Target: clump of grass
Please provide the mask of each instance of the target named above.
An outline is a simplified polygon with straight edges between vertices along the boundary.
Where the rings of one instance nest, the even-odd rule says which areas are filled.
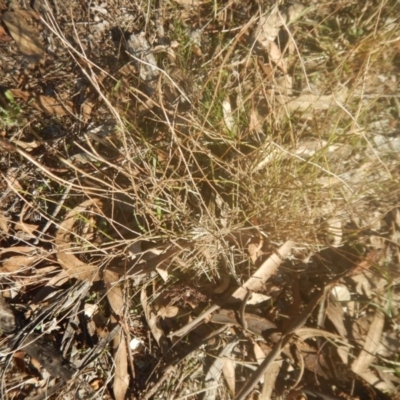
[[[398,23],[390,21],[383,2],[368,13],[360,3],[349,6],[323,5],[312,10],[298,26],[295,38],[297,49],[289,57],[289,70],[294,82],[294,97],[303,94],[308,87],[322,95],[335,93],[344,86],[350,91],[345,103],[333,102],[329,109],[312,108],[304,112],[294,111],[279,102],[276,88],[282,73],[272,63],[263,70],[250,38],[255,25],[247,26],[232,16],[229,24],[233,29],[202,31],[205,43],[201,55],[193,51],[190,26],[177,18],[167,18],[163,22],[170,38],[178,43],[178,47],[169,49],[174,55],[160,54],[158,67],[167,73],[177,67],[178,77],[171,77],[185,96],[185,107],[177,100],[170,105],[163,91],[177,91],[163,73],[157,82],[144,82],[111,74],[98,85],[103,78],[93,66],[92,84],[103,102],[101,115],[93,115],[93,119],[102,122],[105,114],[112,114],[117,127],[109,136],[86,140],[81,122],[72,125],[78,130],[54,151],[61,166],[69,172],[56,184],[36,189],[36,197],[31,205],[42,215],[53,220],[54,225],[48,236],[56,231],[66,212],[89,198],[101,198],[105,209],[95,211],[96,221],[88,219],[83,212],[71,237],[74,252],[81,261],[121,272],[120,284],[124,287],[128,304],[135,303],[135,311],[140,310],[139,293],[144,285],[152,289],[151,302],[156,302],[159,292],[169,285],[184,283],[201,288],[210,296],[215,285],[227,274],[240,284],[256,267],[249,259],[248,244],[259,240],[265,255],[290,238],[309,253],[329,248],[329,219],[335,218],[341,221],[341,245],[356,246],[360,233],[372,224],[368,214],[377,210],[383,215],[398,203],[398,161],[393,154],[368,153],[374,138],[369,127],[381,116],[393,122],[399,107],[392,98],[381,95],[391,92],[391,76],[399,74],[392,62],[396,56],[391,44],[399,30]],[[158,275],[140,277],[132,282],[125,275],[138,259],[150,264],[154,253],[168,252],[171,248],[180,250],[167,262],[166,275],[170,279],[165,286]],[[202,361],[191,359],[179,366],[187,378],[184,385],[180,379],[172,380],[163,388],[164,392],[173,391],[179,396],[201,389],[195,373]],[[212,14],[207,6],[199,7],[199,15],[188,17],[200,25],[219,24],[225,6],[215,2]],[[9,105],[0,110],[5,130],[19,123],[20,111],[13,98],[6,95]],[[71,192],[59,215],[50,215],[57,199],[50,189],[58,190],[61,197],[69,180]],[[65,162],[65,158],[77,149],[85,150],[95,158],[83,165]],[[229,129],[223,107],[227,100],[231,106],[235,129]],[[159,11],[150,2],[146,19],[157,20]],[[51,181],[47,165],[35,177]],[[177,9],[164,4],[164,15],[178,15]],[[20,188],[13,188],[26,201],[32,201]],[[310,154],[298,151],[303,145],[308,152],[315,143],[317,149]],[[105,300],[98,296],[96,301],[105,309]],[[105,157],[110,154],[119,156],[116,162]],[[89,244],[81,238],[85,235],[90,236]],[[159,345],[149,338],[154,350]],[[182,77],[190,90],[178,80]],[[139,89],[150,89],[144,95]],[[146,24],[151,36],[151,24]],[[256,118],[257,127],[251,126]]]

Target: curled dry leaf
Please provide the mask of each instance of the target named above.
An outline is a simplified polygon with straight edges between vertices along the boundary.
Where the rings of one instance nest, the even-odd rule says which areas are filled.
[[[45,53],[45,49],[39,39],[39,34],[37,30],[27,24],[26,18],[29,17],[37,16],[37,13],[21,10],[14,11],[6,11],[1,18],[2,19],[22,54],[26,56],[31,60],[38,63]]]
[[[236,290],[232,295],[232,300],[244,299],[247,293],[247,289],[248,289],[254,292],[259,292],[263,290],[265,282],[272,276],[277,273],[278,268],[284,259],[289,255],[291,250],[295,243],[290,240],[286,242],[262,264],[258,270],[246,281],[244,285]]]
[[[98,209],[100,209],[103,203],[98,199],[91,199],[82,203],[70,211],[60,225],[55,238],[55,243],[57,247],[57,259],[62,268],[72,277],[82,280],[88,280],[90,281],[99,279],[98,267],[95,265],[85,263],[71,253],[72,243],[69,241],[68,236],[73,233],[73,228],[76,221],[81,215],[83,213],[88,211],[88,208],[94,206]]]
[[[264,254],[261,250],[263,243],[263,241],[262,238],[258,244],[254,243],[250,243],[248,246],[248,251],[250,258],[253,263],[254,264],[260,256]]]
[[[226,291],[228,288],[230,284],[230,277],[227,275],[223,275],[220,284],[212,291],[216,294],[220,294]]]

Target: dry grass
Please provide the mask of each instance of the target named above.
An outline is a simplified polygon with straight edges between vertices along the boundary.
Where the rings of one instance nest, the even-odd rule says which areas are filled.
[[[289,239],[296,243],[289,258],[267,288],[272,303],[250,311],[275,321],[279,330],[286,333],[285,320],[311,301],[309,294],[342,277],[345,269],[383,269],[391,272],[398,262],[398,221],[393,216],[399,201],[399,92],[396,85],[400,77],[399,11],[397,1],[315,3],[281,24],[280,34],[265,47],[260,38],[260,22],[273,5],[208,2],[198,2],[186,7],[183,2],[107,4],[85,11],[80,5],[72,12],[67,7],[42,14],[43,34],[54,52],[38,66],[17,67],[22,58],[13,42],[1,49],[22,77],[18,82],[4,66],[4,99],[0,97],[1,133],[1,264],[2,290],[17,304],[24,304],[29,331],[49,333],[51,320],[57,320],[54,340],[67,358],[77,366],[98,398],[137,398],[200,398],[235,398],[229,379],[213,381],[207,373],[214,358],[225,356],[236,360],[236,392],[255,367],[254,344],[259,338],[237,327],[210,339],[214,327],[209,322],[177,342],[168,337],[213,303],[222,303],[222,285],[242,285],[264,261]],[[273,398],[287,398],[296,388],[316,397],[331,384],[340,386],[336,392],[365,398],[359,375],[368,382],[372,398],[384,398],[383,390],[351,367],[353,359],[370,365],[350,350],[346,370],[352,373],[343,383],[335,374],[318,372],[307,365],[304,380],[283,366],[274,384]],[[386,311],[388,302],[396,303],[396,277],[386,277],[383,294],[377,286],[363,294],[349,277],[340,282],[350,288],[357,309],[348,319],[354,322],[374,312],[373,302]],[[2,398],[22,399],[42,377],[31,367],[22,373],[17,363],[6,366],[14,347],[2,354],[3,369]],[[156,79],[145,81],[142,74],[152,64],[140,54],[126,51],[132,33],[144,33],[156,59]],[[326,326],[310,311],[307,325],[323,327],[337,334],[330,346],[337,350],[340,334],[348,345],[366,349],[367,345],[339,331],[332,318]],[[397,358],[387,355],[377,360],[397,377]],[[119,334],[103,349],[97,345],[115,326]],[[384,320],[392,328],[398,311],[393,305]],[[82,317],[88,303],[98,307],[94,317]],[[145,344],[137,351],[125,345],[135,337]],[[222,353],[232,341],[231,334],[240,339],[230,354]],[[16,387],[12,377],[21,373],[26,386]],[[28,102],[15,95],[17,90],[33,93]],[[77,391],[78,377],[63,392]],[[214,382],[217,392],[213,394],[203,379]],[[386,253],[370,262],[371,252]],[[91,362],[80,364],[86,355],[92,354]],[[303,363],[292,361],[298,371]],[[171,378],[171,364],[177,368]],[[58,296],[48,299],[47,292]]]

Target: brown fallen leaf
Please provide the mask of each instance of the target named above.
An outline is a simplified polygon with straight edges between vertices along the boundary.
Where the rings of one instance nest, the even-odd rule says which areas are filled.
[[[232,338],[230,342],[226,344],[212,363],[205,377],[204,383],[206,390],[203,399],[208,400],[214,400],[218,398],[218,387],[222,372],[224,366],[231,357],[231,353],[239,342],[236,338]]]
[[[0,41],[3,42],[8,42],[12,40],[13,40],[11,36],[10,37],[2,26],[0,26]]]
[[[161,317],[154,311],[152,307],[149,303],[149,299],[146,292],[146,288],[144,285],[141,291],[141,304],[144,311],[145,317],[149,327],[163,354],[165,354],[168,349],[168,342],[165,335],[164,331],[161,329],[159,321]]]
[[[19,256],[14,256],[4,260],[2,263],[3,268],[7,271],[10,272],[19,272],[20,274],[24,271],[22,270],[29,268],[31,265],[40,260],[44,257],[39,255],[37,256],[31,256],[21,255]]]
[[[328,95],[322,95],[307,93],[302,94],[296,98],[291,100],[285,104],[285,108],[290,112],[309,112],[314,111],[327,110],[333,106],[344,103],[347,97],[348,92],[348,88],[342,88],[336,92]],[[285,103],[287,100],[285,96],[277,96],[277,101]]]
[[[7,235],[9,230],[9,228],[8,224],[10,220],[11,219],[7,217],[2,213],[0,213],[0,234],[4,234]]]
[[[129,384],[128,361],[128,352],[126,346],[123,329],[120,333],[116,335],[113,340],[115,372],[113,387],[114,396],[116,400],[124,400]],[[119,275],[116,273],[109,270],[104,270],[104,280],[107,290],[107,297],[113,311],[118,317],[122,317],[124,308],[124,296],[120,285],[116,284],[119,279]]]
[[[116,335],[113,340],[114,353],[115,373],[113,387],[114,396],[116,400],[124,400],[127,391],[129,386],[128,359],[128,355],[126,345],[122,330],[121,333]]]
[[[39,95],[18,89],[11,89],[10,91],[14,97],[21,99],[37,110],[42,112],[46,112],[52,115],[55,115],[60,117],[73,114],[73,103],[69,101],[60,101],[52,97],[43,95]]]
[[[34,62],[39,62],[45,53],[45,49],[39,39],[39,32],[33,27],[27,24],[26,18],[35,16],[35,14],[22,10],[18,10],[14,11],[6,11],[1,17],[12,37],[15,41],[21,53]]]
[[[236,377],[235,370],[236,364],[234,360],[230,358],[226,358],[225,363],[222,368],[222,372],[229,389],[233,396],[235,395],[235,387]]]
[[[118,316],[122,316],[124,307],[124,298],[121,287],[115,283],[119,281],[119,275],[116,273],[109,270],[104,270],[104,279],[105,285],[107,289],[107,297],[111,307],[114,313]]]
[[[82,203],[70,211],[60,225],[55,238],[55,243],[57,247],[57,259],[62,268],[72,277],[82,280],[86,280],[90,281],[95,280],[99,280],[99,274],[98,267],[95,265],[85,263],[74,255],[70,253],[72,245],[67,238],[73,231],[74,225],[77,219],[82,213],[87,212],[89,207],[95,206],[97,210],[101,208],[102,202],[98,199],[91,199]]]

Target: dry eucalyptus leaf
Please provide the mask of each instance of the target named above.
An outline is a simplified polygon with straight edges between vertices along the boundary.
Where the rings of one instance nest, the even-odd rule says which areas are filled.
[[[205,377],[205,387],[208,388],[205,393],[203,398],[206,400],[214,400],[218,398],[218,390],[217,390],[223,368],[235,347],[239,342],[238,340],[234,339],[229,343],[228,343],[218,355],[213,362],[210,367]]]
[[[270,365],[269,366],[266,370],[264,374],[264,379],[261,397],[264,400],[272,400],[272,393],[276,385],[276,380],[277,378],[283,362],[282,360],[278,360],[280,361],[276,361]]]
[[[55,115],[60,117],[68,115],[73,115],[73,103],[69,101],[60,101],[52,97],[43,95],[38,95],[25,91],[18,89],[11,89],[10,91],[13,96],[21,99],[37,110],[42,112],[46,112],[52,115]]]
[[[168,343],[164,331],[160,328],[159,319],[160,317],[155,313],[152,307],[149,303],[149,300],[146,292],[146,288],[144,285],[141,291],[141,304],[144,311],[145,317],[148,325],[163,354],[167,351],[168,347]]]
[[[2,266],[6,271],[11,272],[22,272],[30,267],[35,263],[40,260],[44,258],[44,257],[39,255],[35,256],[20,255],[18,256],[14,256],[9,258],[2,261]]]
[[[235,383],[236,381],[235,376],[236,378],[235,369],[236,365],[235,361],[230,358],[227,358],[225,364],[223,365],[222,372],[229,389],[233,396],[235,395]]]
[[[125,341],[123,330],[121,330],[120,333],[115,336],[113,340],[114,356],[115,371],[114,376],[113,388],[114,396],[116,400],[125,400],[126,393],[128,389],[130,380],[129,376],[128,367],[128,354],[127,347]]]
[[[0,234],[8,234],[9,229],[8,222],[11,220],[7,217],[3,215],[5,214],[1,213],[0,213]]]
[[[172,318],[177,316],[179,312],[179,307],[175,306],[167,306],[165,307],[160,307],[160,308],[157,313],[160,317],[165,318]]]
[[[343,88],[337,92],[329,95],[320,95],[308,93],[303,94],[285,104],[286,109],[290,112],[306,112],[316,111],[327,110],[331,107],[337,104],[343,105],[347,97],[348,90],[347,88]],[[283,103],[285,103],[286,98],[277,96],[277,100]]]
[[[277,6],[267,15],[261,16],[258,26],[254,34],[254,39],[256,40],[265,48],[269,45],[267,44],[274,41],[278,35],[281,27],[285,22]]]
[[[27,25],[26,16],[34,16],[33,12],[27,15],[27,11],[19,10],[14,11],[6,11],[1,17],[6,26],[22,54],[26,56],[34,62],[39,62],[45,53],[45,49],[39,39],[39,34],[37,30],[31,26]]]
[[[377,352],[379,348],[383,330],[385,318],[383,312],[377,309],[375,313],[374,319],[370,325],[368,332],[365,339],[363,348],[360,353],[351,366],[352,371],[357,374],[360,374],[367,371],[374,360]]]
[[[71,252],[72,244],[68,238],[69,235],[73,233],[73,229],[76,222],[82,215],[82,213],[88,212],[88,208],[95,207],[95,210],[99,210],[103,203],[98,199],[91,199],[82,203],[70,211],[65,217],[60,225],[55,238],[55,243],[57,247],[57,259],[62,268],[72,277],[74,277],[80,280],[99,280],[99,274],[98,267],[95,265],[85,263],[78,258]]]
[[[118,316],[122,316],[124,308],[124,298],[123,293],[121,287],[117,283],[119,280],[119,275],[112,271],[106,269],[104,272],[104,279],[105,285],[107,289],[107,297],[112,310]]]
[[[266,49],[268,53],[269,60],[273,62],[277,67],[281,69],[281,70],[286,76],[287,72],[287,64],[285,59],[284,59],[282,54],[278,46],[275,42],[269,42],[266,47]]]

